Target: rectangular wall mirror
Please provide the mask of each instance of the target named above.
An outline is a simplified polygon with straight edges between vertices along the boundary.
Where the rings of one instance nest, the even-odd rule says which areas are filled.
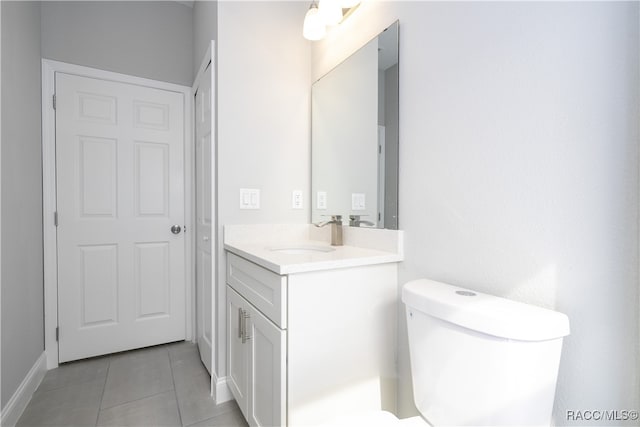
[[[343,223],[355,226],[394,229],[398,229],[398,163],[399,109],[398,102],[399,80],[398,45],[398,23],[397,21],[312,85],[312,222],[327,220],[327,215],[342,215]]]

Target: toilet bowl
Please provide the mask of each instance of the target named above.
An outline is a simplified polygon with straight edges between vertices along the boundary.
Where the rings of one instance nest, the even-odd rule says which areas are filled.
[[[569,334],[569,318],[562,313],[426,279],[410,281],[402,289],[402,300],[405,304],[414,401],[421,416],[400,420],[391,413],[382,411],[337,419],[331,426],[439,426],[452,425],[499,426],[504,425],[539,426],[550,425],[563,338]]]

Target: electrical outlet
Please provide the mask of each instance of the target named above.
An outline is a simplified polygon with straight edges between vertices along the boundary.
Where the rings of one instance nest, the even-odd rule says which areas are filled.
[[[352,193],[352,210],[357,211],[361,210],[365,210],[365,194],[363,193]]]
[[[303,192],[300,190],[296,190],[292,191],[292,209],[303,209]]]
[[[326,210],[327,208],[327,193],[324,191],[318,191],[317,193],[316,208],[320,210]]]

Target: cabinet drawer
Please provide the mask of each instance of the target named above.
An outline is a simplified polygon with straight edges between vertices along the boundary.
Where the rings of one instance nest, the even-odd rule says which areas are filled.
[[[245,298],[259,310],[268,318],[281,328],[286,330],[287,324],[286,306],[287,294],[287,276],[281,276],[231,253],[227,252],[227,267],[226,271],[227,283],[241,295]]]

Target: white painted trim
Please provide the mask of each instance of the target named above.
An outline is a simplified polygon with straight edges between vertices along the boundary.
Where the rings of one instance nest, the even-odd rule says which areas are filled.
[[[1,30],[0,32],[0,82],[2,81],[1,75],[2,63],[1,56],[2,58],[1,52],[1,48],[2,44],[1,39]],[[1,405],[2,400],[2,396],[1,385],[0,387],[0,420],[2,420],[3,411]],[[1,110],[1,101],[0,104],[0,140],[2,135],[1,128],[2,128],[1,119],[2,115]],[[1,315],[1,291],[0,294],[0,319],[2,318]],[[2,198],[0,194],[0,212],[2,211],[1,206],[1,202]],[[1,93],[2,91],[0,83],[0,100],[2,99]],[[0,366],[2,366],[1,361],[1,350],[0,353]],[[1,8],[0,6],[0,24],[1,22]],[[1,164],[1,154],[0,156],[0,166]],[[0,421],[0,426],[1,425],[4,424]],[[1,261],[0,263],[0,269],[1,271]],[[0,278],[2,276],[0,271]],[[0,148],[2,145],[0,142]],[[1,223],[1,217],[0,219],[0,225]],[[0,254],[0,260],[1,258],[1,252]],[[1,190],[1,184],[0,187]],[[0,233],[1,236],[1,230]]]
[[[216,404],[220,404],[234,399],[230,389],[227,385],[228,377],[217,378],[217,376],[213,373],[212,378],[213,387],[215,391],[214,398]]]
[[[41,383],[47,371],[47,357],[45,352],[43,352],[29,371],[2,411],[2,416],[0,424],[7,427],[13,427],[17,423],[31,399],[33,394]]]
[[[43,263],[44,273],[44,297],[45,351],[47,359],[47,368],[52,369],[58,367],[58,347],[55,334],[55,330],[57,326],[57,268],[56,232],[53,215],[57,208],[55,161],[55,115],[52,106],[52,98],[55,88],[55,65],[47,60],[42,60],[42,135],[43,193],[43,233],[44,255]]]
[[[45,345],[47,368],[52,369],[58,367],[58,345],[55,335],[58,317],[57,296],[57,269],[56,228],[54,224],[54,215],[56,204],[55,139],[55,115],[52,103],[52,98],[55,91],[55,73],[59,72],[117,82],[132,84],[152,88],[181,93],[184,101],[185,157],[185,224],[188,231],[192,229],[192,183],[190,177],[193,170],[190,154],[193,149],[193,110],[192,93],[190,87],[112,72],[52,60],[42,59],[42,133],[43,197],[44,269],[44,299]],[[186,322],[185,339],[193,341],[194,335],[195,308],[193,302],[195,287],[193,271],[189,266],[193,265],[192,233],[188,232],[185,235],[186,261],[185,275],[186,289]]]

